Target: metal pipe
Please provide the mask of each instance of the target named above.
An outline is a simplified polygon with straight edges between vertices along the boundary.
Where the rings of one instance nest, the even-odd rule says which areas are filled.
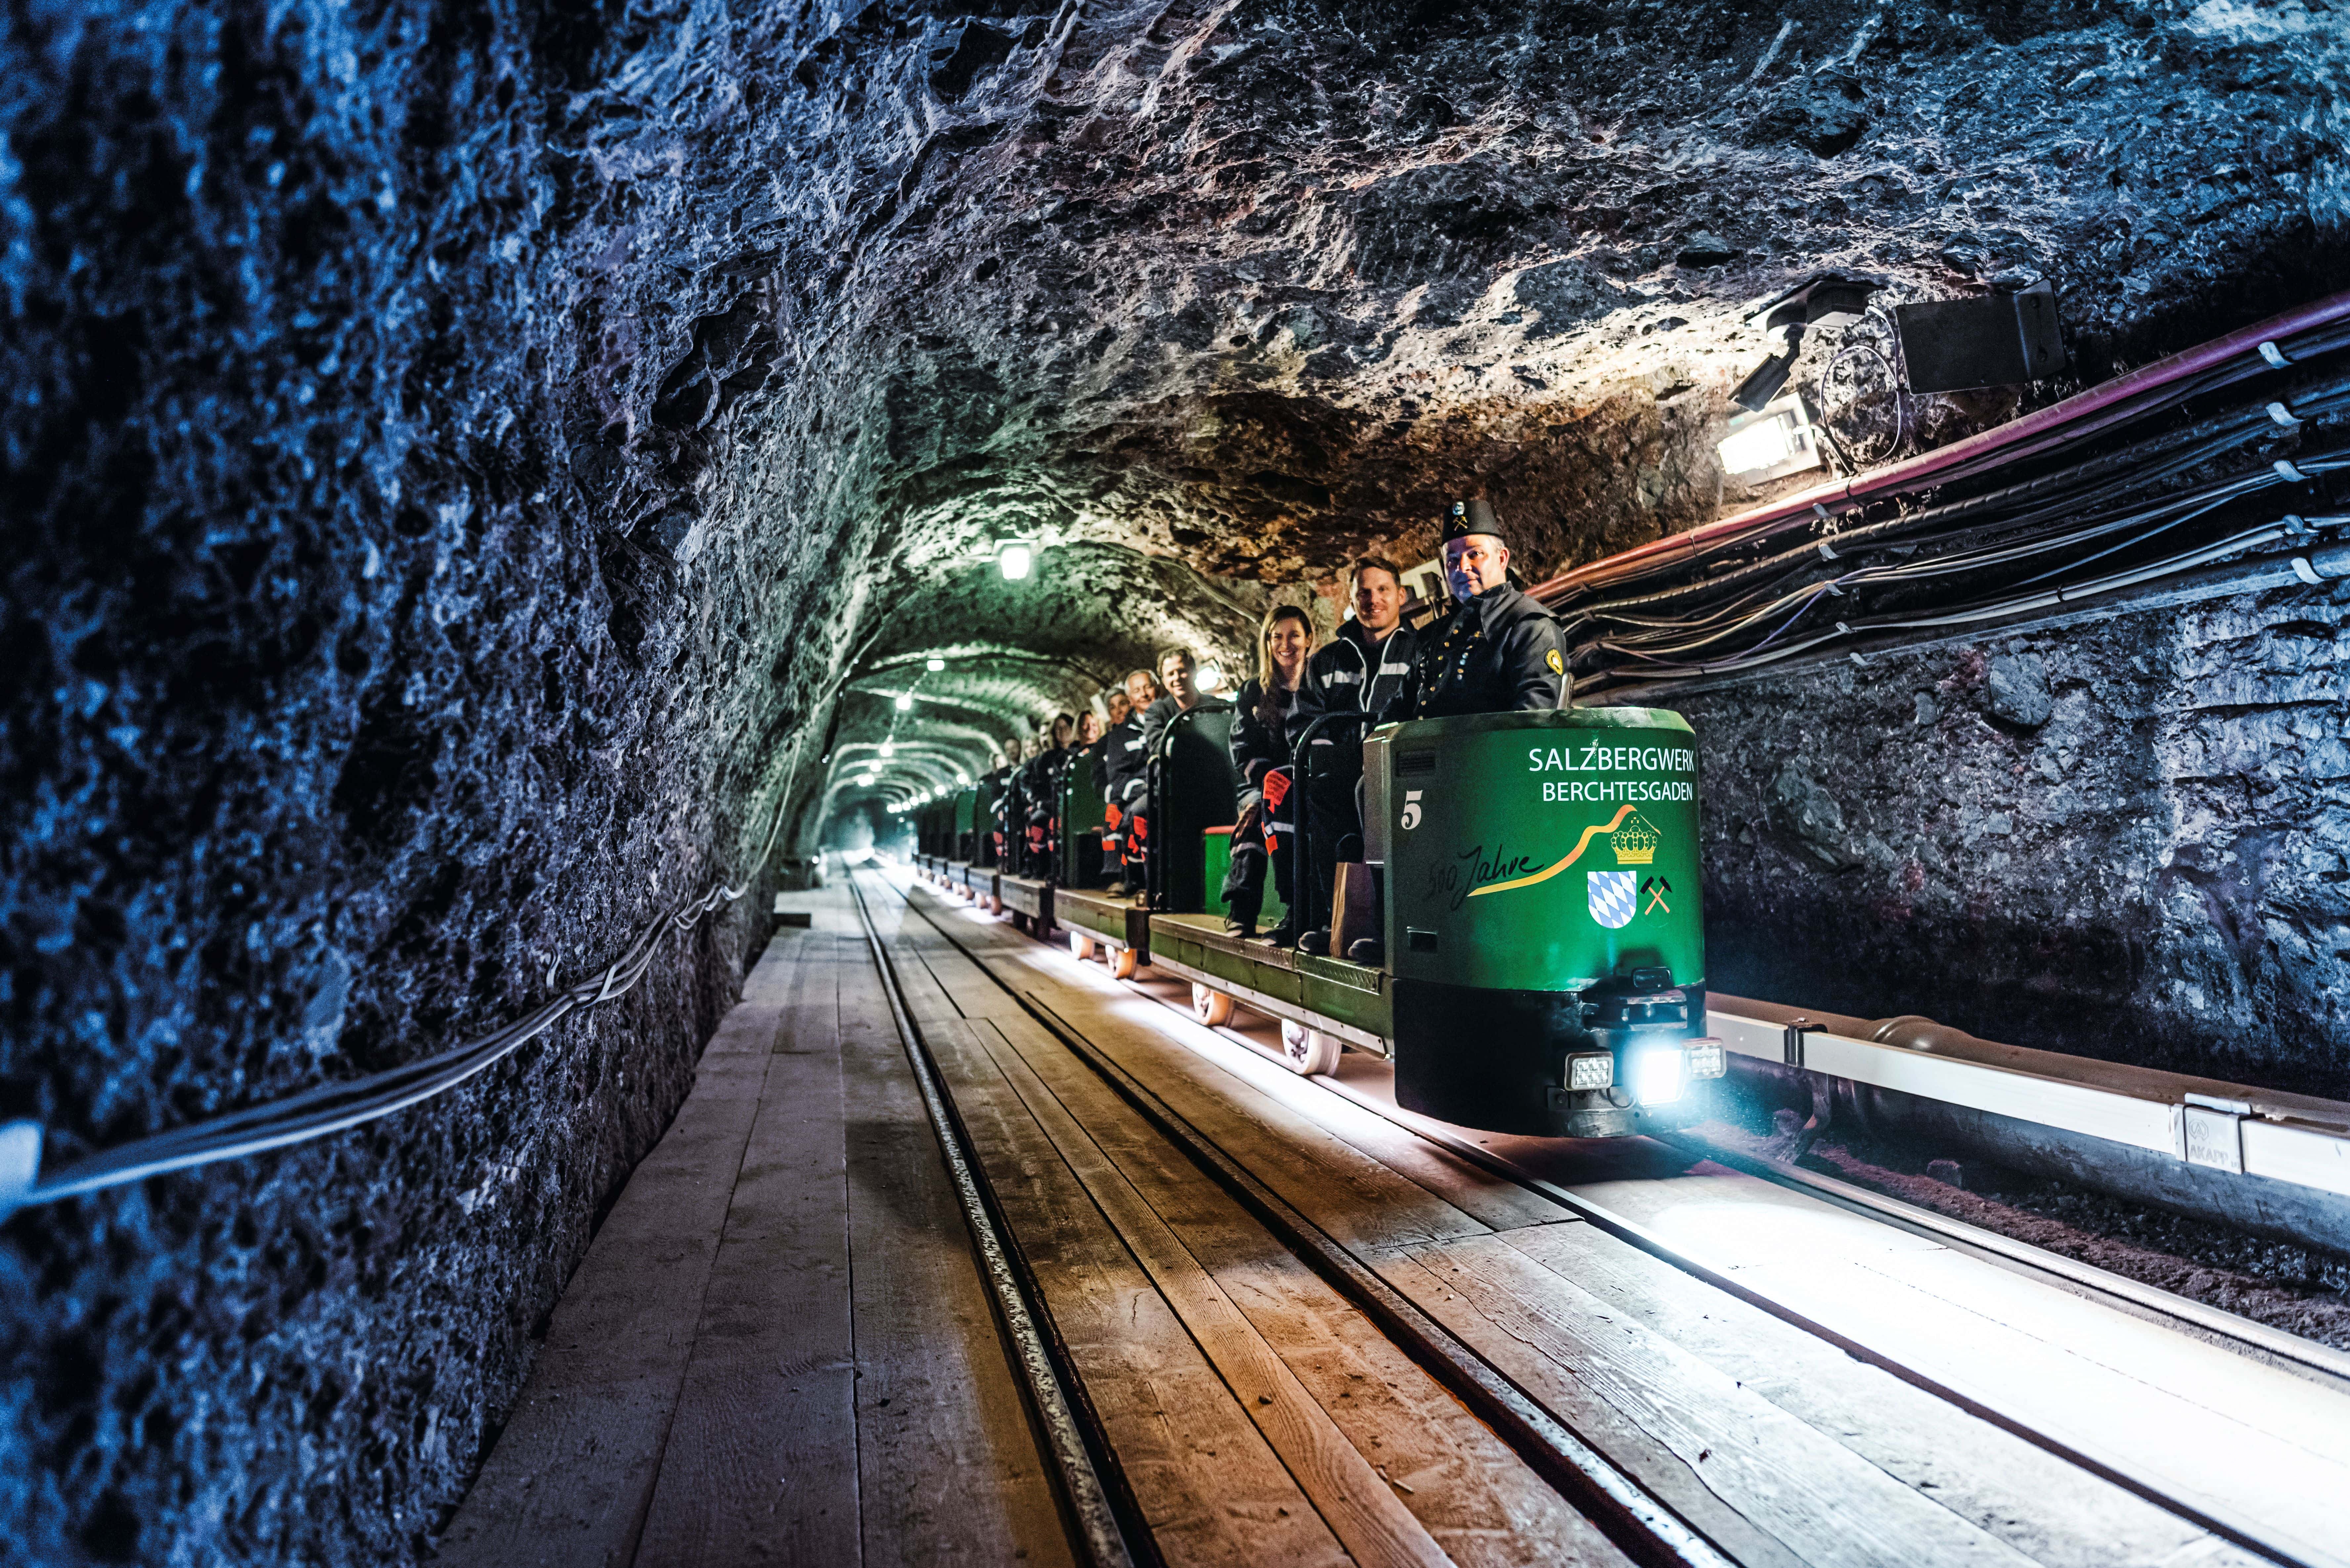
[[[2290,1242],[2350,1252],[2350,1198],[2311,1187],[2190,1163],[2173,1155],[2017,1117],[1833,1076],[1799,1065],[1731,1054],[1730,1084],[1767,1106],[1798,1106],[1825,1125],[1840,1118],[1873,1136],[1897,1134],[1975,1153],[2008,1168]],[[2241,1101],[2272,1119],[2333,1127],[2350,1126],[2350,1105],[1987,1041],[1915,1014],[1869,1021],[1717,994],[1709,1002],[1725,1012],[1828,1034],[1892,1045],[2172,1106],[2186,1104],[2190,1095]]]

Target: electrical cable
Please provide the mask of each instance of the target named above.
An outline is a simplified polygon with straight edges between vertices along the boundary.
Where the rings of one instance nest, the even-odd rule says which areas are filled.
[[[24,1139],[28,1127],[34,1159],[0,1174],[0,1219],[16,1209],[95,1192],[171,1172],[245,1157],[312,1140],[394,1114],[453,1089],[546,1033],[567,1017],[628,995],[647,972],[668,929],[691,930],[708,912],[744,898],[771,857],[781,832],[785,800],[780,795],[764,843],[738,887],[722,883],[650,920],[608,968],[565,989],[527,1014],[451,1050],[353,1080],[322,1085],[284,1098],[145,1137],[85,1158],[36,1180],[38,1128],[22,1121],[0,1129]]]
[[[2179,554],[2085,582],[2069,584],[2023,596],[2009,596],[1931,615],[1898,614],[1840,623],[1834,628],[1762,654],[1755,649],[1728,659],[1686,664],[1659,658],[1638,672],[1640,683],[1689,679],[1761,667],[1841,639],[1877,632],[1921,629],[1963,625],[2029,611],[2074,604],[2207,566],[2261,545],[2303,537],[2309,528],[2350,524],[2350,515],[2284,518]],[[2290,566],[2294,579],[2305,583],[2336,578],[2350,570],[2350,547],[2337,546],[2324,565],[2339,565],[2343,570],[2326,570],[2304,555],[2283,563],[2269,557],[2266,566]]]
[[[2231,450],[2283,433],[2264,407],[2255,403],[2050,473],[2039,475],[1981,495],[1942,503],[1862,526],[1844,529],[1833,535],[1839,556],[1976,517],[1999,514],[2021,501],[2034,502],[2032,510],[2002,517],[1994,528],[2012,529],[2045,518],[2105,504],[2220,458]],[[1818,545],[1807,542],[1692,583],[1577,608],[1580,613],[1609,615],[1621,608],[1651,607],[1709,596],[1719,589],[1815,556]],[[2298,388],[2288,397],[2308,421],[2350,410],[2350,379],[2326,379]]]

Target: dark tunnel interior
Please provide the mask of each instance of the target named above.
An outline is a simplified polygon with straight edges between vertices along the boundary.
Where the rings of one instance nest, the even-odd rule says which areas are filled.
[[[399,0],[154,9],[93,1],[8,9],[0,169],[8,545],[0,605],[0,1117],[39,1124],[47,1164],[430,1054],[609,966],[644,920],[761,864],[746,895],[679,939],[623,1003],[562,1024],[436,1107],[293,1148],[14,1215],[0,1233],[0,1526],[29,1563],[421,1561],[501,1423],[600,1210],[667,1124],[796,869],[818,851],[902,838],[903,812],[1175,643],[1243,670],[1263,610],[1290,601],[1334,628],[1354,556],[1429,560],[1447,502],[1490,497],[1531,584],[1846,473],[1935,450],[2342,287],[2350,272],[2350,27],[2320,0],[1895,0],[1873,7],[1642,0],[1185,0],[1141,5],[723,0]],[[2350,1098],[2350,773],[2339,584],[2292,599],[2246,593],[1807,661],[1669,699],[1701,737],[1713,985],[1868,1016],[1918,1012],[1992,1038]],[[1825,273],[1868,286],[1857,319],[1806,335],[1793,369],[1838,449],[1826,469],[1751,483],[1723,469],[1731,391],[1770,348],[1755,304]],[[2067,360],[2054,374],[1991,389],[1887,396],[1897,307],[2051,286]],[[2339,415],[2278,429],[2178,485],[2331,449]],[[2293,506],[2320,523],[2349,486],[2314,467]]]

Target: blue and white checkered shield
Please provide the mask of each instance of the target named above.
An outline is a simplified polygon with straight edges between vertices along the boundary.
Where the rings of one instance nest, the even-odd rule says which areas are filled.
[[[1628,924],[1637,912],[1637,875],[1629,871],[1592,871],[1588,873],[1588,907],[1593,919],[1605,929],[1619,929]]]

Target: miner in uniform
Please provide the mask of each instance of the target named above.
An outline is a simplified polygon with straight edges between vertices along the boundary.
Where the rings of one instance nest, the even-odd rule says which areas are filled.
[[[1452,609],[1419,633],[1412,670],[1382,712],[1387,722],[1506,711],[1549,711],[1565,706],[1571,690],[1557,622],[1549,610],[1507,582],[1511,556],[1489,502],[1454,502],[1445,524],[1442,551],[1448,581],[1457,601]]]

